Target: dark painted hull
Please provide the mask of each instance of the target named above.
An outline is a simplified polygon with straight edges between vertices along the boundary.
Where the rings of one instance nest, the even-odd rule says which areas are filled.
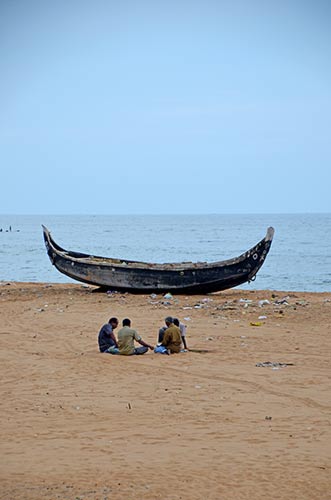
[[[210,263],[177,263],[165,264],[147,263],[93,256],[87,254],[65,250],[55,243],[47,228],[43,226],[43,234],[48,255],[53,265],[62,273],[76,280],[111,290],[135,293],[162,293],[166,292],[192,294],[202,294],[220,291],[237,286],[255,279],[256,274],[264,262],[270,248],[275,230],[269,226],[266,236],[253,247],[238,257],[232,259]]]

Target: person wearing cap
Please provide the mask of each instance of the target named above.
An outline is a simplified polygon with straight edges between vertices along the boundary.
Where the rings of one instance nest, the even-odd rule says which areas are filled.
[[[182,344],[181,334],[180,330],[178,326],[174,325],[172,317],[169,316],[165,318],[165,324],[167,325],[167,329],[164,332],[162,341],[161,346],[165,347],[169,353],[179,353],[181,349],[181,342]]]
[[[118,335],[118,346],[120,355],[138,355],[146,353],[148,349],[152,350],[155,348],[143,341],[137,331],[131,328],[131,319],[125,318],[122,322],[123,327],[119,330]],[[142,347],[135,348],[134,341],[137,341]]]

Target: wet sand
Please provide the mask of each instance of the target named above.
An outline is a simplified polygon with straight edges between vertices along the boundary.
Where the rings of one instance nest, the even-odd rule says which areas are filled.
[[[325,500],[331,498],[331,403],[330,378],[331,294],[233,290],[206,296],[175,296],[168,300],[161,296],[93,293],[94,288],[78,284],[68,285],[0,282],[1,386],[1,436],[0,499],[62,499],[125,499],[168,500],[190,499],[261,500],[271,496],[285,500]],[[96,345],[99,328],[112,316],[131,318],[133,325],[147,342],[155,344],[158,330],[167,314],[177,316],[187,325],[187,341],[190,352],[165,357],[150,352],[142,356],[123,357],[100,354]],[[255,366],[269,361],[272,366]]]

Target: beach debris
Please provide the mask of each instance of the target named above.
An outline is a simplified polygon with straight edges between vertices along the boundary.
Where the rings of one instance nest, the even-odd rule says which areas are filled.
[[[287,296],[275,301],[274,304],[277,305],[289,305],[288,299],[291,297]]]
[[[132,406],[130,402],[128,402],[127,407],[130,411],[132,408]]]
[[[267,319],[267,316],[263,315],[261,316],[259,316],[258,319],[261,320]]]
[[[153,292],[150,296],[150,298],[155,299],[157,298],[157,295],[154,293]]]
[[[206,337],[207,342],[208,341],[211,341],[215,339],[212,337]]]
[[[191,318],[189,317],[184,317],[183,319],[186,321],[191,321]]]
[[[270,301],[266,299],[262,299],[264,300],[259,300],[258,302],[258,306],[261,307],[263,307],[265,305],[269,305],[270,303]]]
[[[166,293],[163,297],[166,299],[173,299],[173,295],[170,293]]]
[[[273,362],[268,361],[266,362],[262,362],[256,363],[255,367],[269,367],[273,369],[277,369],[282,368],[289,366],[294,366],[294,364],[293,363],[289,363]]]
[[[237,306],[231,301],[226,301],[224,304],[216,307],[217,310],[237,310]]]
[[[261,322],[250,322],[250,326],[254,326],[259,327],[263,325],[263,323]]]
[[[240,298],[238,302],[241,303],[247,304],[251,304],[253,301],[250,299],[244,299]]]
[[[301,301],[296,301],[296,303],[294,304],[299,305],[304,307],[308,305],[308,302],[304,300],[299,300]]]
[[[268,421],[272,420],[272,417],[271,416],[265,416],[265,420],[270,420]]]

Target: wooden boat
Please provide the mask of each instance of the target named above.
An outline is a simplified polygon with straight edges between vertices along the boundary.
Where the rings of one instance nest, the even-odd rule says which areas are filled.
[[[204,294],[228,289],[254,280],[258,271],[263,264],[271,246],[274,233],[274,229],[269,227],[265,237],[254,246],[238,257],[227,260],[209,263],[205,262],[158,263],[148,263],[97,256],[66,250],[60,247],[53,239],[48,229],[42,225],[45,243],[48,255],[53,265],[62,273],[76,280],[101,287],[106,290],[136,293],[160,293],[171,292],[175,294]]]

